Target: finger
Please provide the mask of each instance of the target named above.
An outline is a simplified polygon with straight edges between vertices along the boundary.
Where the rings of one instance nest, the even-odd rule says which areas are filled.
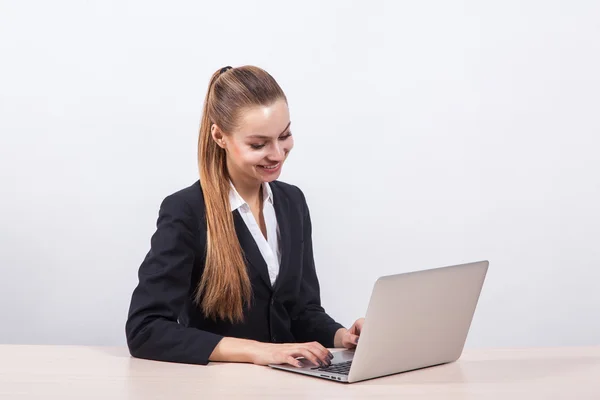
[[[356,345],[346,340],[343,340],[342,342],[342,346],[347,349],[352,349],[356,347]]]
[[[331,358],[333,358],[333,355],[330,356],[331,353],[323,346],[320,343],[316,342],[311,342],[307,344],[309,347],[310,351],[314,354],[326,365],[330,365],[331,361]]]
[[[348,336],[348,340],[352,343],[356,345],[357,343],[358,345],[359,337],[360,336],[353,334],[349,334]]]
[[[360,319],[356,321],[356,330],[358,335],[360,335],[361,332],[364,324],[364,318],[360,318]]]
[[[319,363],[319,358],[314,354],[307,348],[303,347],[300,347],[295,349],[293,356],[301,356],[313,363],[314,365],[319,366],[323,366],[323,365],[320,361]]]
[[[356,346],[358,344],[359,336],[351,333],[348,333],[344,338],[349,345],[352,345],[352,347]]]
[[[288,356],[286,360],[287,363],[293,366],[301,368],[300,367],[302,366],[300,362],[295,358],[292,356]]]

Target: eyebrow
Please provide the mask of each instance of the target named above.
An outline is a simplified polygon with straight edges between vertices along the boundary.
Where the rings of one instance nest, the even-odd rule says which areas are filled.
[[[246,138],[251,138],[266,139],[270,139],[270,137],[269,136],[261,135],[251,135]],[[283,131],[277,136],[279,136],[286,132],[289,128],[291,124],[291,121],[290,121]]]

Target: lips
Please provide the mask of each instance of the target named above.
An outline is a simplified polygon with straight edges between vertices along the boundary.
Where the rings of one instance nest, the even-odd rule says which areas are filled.
[[[260,167],[261,167],[268,170],[276,169],[280,164],[281,163],[275,163],[277,164],[268,165],[270,166],[264,165],[260,165]]]
[[[268,173],[278,172],[281,166],[281,162],[278,163],[269,165],[258,165],[259,168],[264,171]]]

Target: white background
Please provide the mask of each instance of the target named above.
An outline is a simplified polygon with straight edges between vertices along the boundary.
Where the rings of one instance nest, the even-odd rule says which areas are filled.
[[[315,254],[324,305],[331,315],[346,325],[365,313],[373,281],[381,275],[489,259],[490,268],[467,343],[470,347],[583,345],[600,343],[600,138],[600,3],[596,1],[326,1],[95,1],[0,1],[0,269],[0,343],[125,344],[124,324],[139,265],[147,251],[162,198],[197,180],[196,145],[202,104],[210,75],[222,66],[259,65],[274,75],[289,97],[296,146],[280,179],[301,186],[307,197],[313,217]]]

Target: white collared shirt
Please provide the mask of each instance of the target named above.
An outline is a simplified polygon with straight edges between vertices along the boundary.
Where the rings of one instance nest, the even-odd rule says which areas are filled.
[[[253,237],[268,268],[269,277],[272,285],[274,284],[279,272],[281,259],[281,252],[279,246],[279,235],[280,233],[273,203],[273,195],[270,187],[268,183],[262,183],[263,195],[263,212],[267,233],[267,238],[266,240],[260,228],[251,211],[250,207],[246,202],[239,194],[232,183],[230,182],[231,189],[229,195],[229,199],[232,213],[237,209]]]

